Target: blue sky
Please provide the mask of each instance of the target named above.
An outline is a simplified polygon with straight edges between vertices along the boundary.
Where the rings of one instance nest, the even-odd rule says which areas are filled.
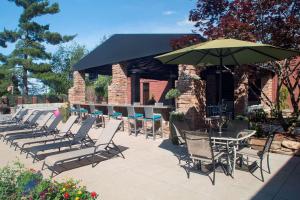
[[[58,2],[60,6],[61,12],[57,14],[40,17],[36,18],[36,21],[46,24],[50,24],[50,30],[59,32],[65,34],[77,34],[75,41],[86,46],[90,50],[100,43],[103,37],[111,35],[115,33],[189,33],[193,28],[193,24],[187,20],[189,12],[195,5],[196,0],[112,0],[55,0],[57,1],[50,0],[50,2]],[[13,29],[17,26],[18,18],[21,12],[21,8],[16,7],[14,4],[5,0],[0,0],[0,31],[4,28]],[[0,49],[0,52],[7,54],[12,50],[11,44],[8,49]],[[49,51],[54,51],[55,47],[48,47]]]

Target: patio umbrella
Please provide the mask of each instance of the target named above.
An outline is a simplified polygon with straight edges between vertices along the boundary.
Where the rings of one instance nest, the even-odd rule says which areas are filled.
[[[298,55],[300,55],[300,52],[293,50],[285,49],[266,44],[249,42],[233,39],[217,39],[194,45],[168,53],[155,57],[165,64],[188,64],[196,66],[216,66],[220,69],[225,65],[235,65],[239,66],[245,64],[264,63],[262,62],[281,60]],[[221,96],[222,91],[221,86],[222,74],[220,71],[219,88],[219,106],[221,106],[222,97]]]

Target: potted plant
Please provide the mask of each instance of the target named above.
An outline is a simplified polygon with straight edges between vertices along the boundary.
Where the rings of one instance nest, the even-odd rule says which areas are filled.
[[[176,100],[181,94],[181,93],[177,88],[173,88],[169,90],[165,96],[166,99],[168,100],[172,100],[172,99]],[[175,103],[177,109],[177,105],[176,104],[178,103]]]

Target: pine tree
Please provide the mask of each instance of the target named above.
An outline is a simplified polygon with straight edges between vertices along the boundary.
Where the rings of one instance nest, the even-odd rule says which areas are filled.
[[[46,51],[45,44],[55,45],[70,41],[76,36],[63,36],[56,32],[49,32],[49,24],[45,25],[41,25],[34,20],[38,17],[49,14],[55,14],[59,12],[59,5],[56,3],[51,4],[46,0],[8,0],[14,2],[16,6],[21,7],[23,11],[19,18],[18,27],[15,31],[6,31],[8,32],[16,37],[16,43],[15,48],[12,53],[9,61],[14,67],[20,70],[21,78],[22,82],[21,83],[23,90],[23,95],[28,95],[28,79],[30,75],[30,77],[40,79],[41,81],[45,80],[50,76],[54,76],[54,74],[51,70],[51,66],[49,61],[51,58],[51,54]]]

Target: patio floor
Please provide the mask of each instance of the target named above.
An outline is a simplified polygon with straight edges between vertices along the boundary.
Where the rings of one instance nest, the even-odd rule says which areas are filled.
[[[74,168],[58,175],[54,179],[59,180],[70,178],[81,180],[83,185],[87,186],[88,190],[95,191],[100,194],[99,199],[130,200],[141,199],[150,200],[187,199],[191,200],[208,199],[265,199],[286,200],[299,199],[300,193],[300,157],[293,157],[275,154],[271,154],[271,165],[272,175],[265,173],[266,182],[263,183],[250,173],[242,171],[237,171],[234,179],[222,173],[216,173],[216,186],[212,185],[210,180],[207,176],[196,173],[191,173],[190,179],[187,178],[184,168],[179,165],[176,155],[184,153],[182,148],[172,145],[168,139],[158,139],[154,141],[151,139],[147,139],[142,135],[137,137],[131,136],[124,132],[119,132],[115,138],[115,143],[122,147],[125,158],[117,157],[102,161],[94,168],[86,164],[88,160],[77,161],[63,167],[65,168]],[[0,165],[1,167],[17,159],[17,158],[28,167],[40,170],[43,162],[32,163],[32,159],[26,159],[24,154],[20,155],[19,151],[15,151],[7,145],[0,141]],[[101,131],[101,129],[94,129],[90,131],[90,135],[95,138]],[[50,172],[47,170],[43,170],[44,176],[49,176]],[[254,173],[259,176],[259,171]]]

